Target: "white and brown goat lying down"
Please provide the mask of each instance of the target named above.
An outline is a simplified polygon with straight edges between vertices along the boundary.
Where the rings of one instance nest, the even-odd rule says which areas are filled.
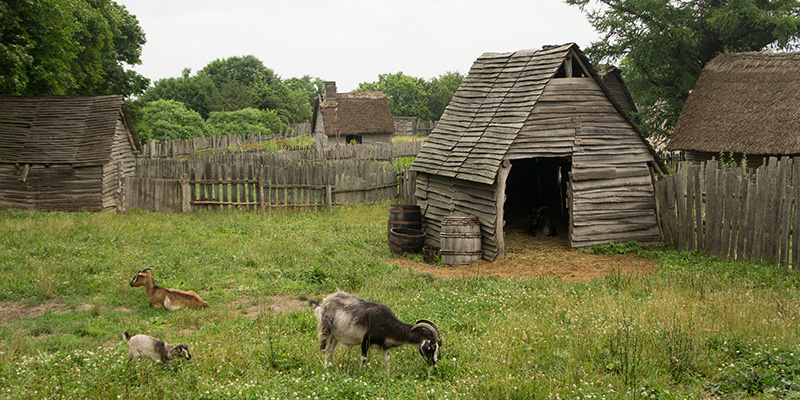
[[[429,365],[435,365],[439,359],[442,342],[437,326],[429,321],[423,319],[412,325],[400,321],[387,305],[378,303],[368,302],[356,296],[340,291],[325,298],[314,311],[318,321],[318,338],[323,355],[323,362],[327,365],[334,365],[334,349],[338,343],[350,346],[361,345],[361,366],[366,362],[369,348],[374,347],[383,351],[385,365],[389,367],[389,349],[404,345],[415,345],[422,356]]]
[[[191,355],[186,345],[181,344],[173,346],[161,340],[146,335],[140,334],[131,337],[127,331],[123,333],[123,339],[128,343],[129,351],[129,360],[136,358],[146,357],[163,364],[168,364],[170,359],[183,358],[187,360],[191,360]]]
[[[150,306],[156,308],[163,307],[171,311],[177,310],[181,308],[204,308],[208,307],[208,303],[203,300],[196,292],[165,288],[155,285],[153,276],[148,271],[154,267],[150,266],[139,271],[135,277],[131,280],[130,285],[132,287],[144,286],[146,295]]]

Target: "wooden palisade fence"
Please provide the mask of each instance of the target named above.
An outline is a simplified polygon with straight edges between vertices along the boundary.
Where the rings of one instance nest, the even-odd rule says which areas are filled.
[[[310,122],[287,127],[284,131],[271,135],[263,135],[259,132],[254,132],[247,134],[224,135],[199,137],[181,140],[165,140],[160,142],[150,140],[144,144],[140,157],[149,158],[169,158],[188,155],[203,151],[236,148],[249,145],[253,145],[278,139],[301,136],[311,136]]]
[[[724,258],[768,261],[784,266],[800,266],[800,251],[792,251],[800,248],[800,235],[793,235],[793,229],[800,227],[800,168],[797,159],[787,158],[779,159],[771,158],[767,164],[754,170],[740,167],[720,167],[718,162],[712,161],[702,164],[681,164],[680,173],[659,177],[656,182],[656,194],[663,239],[678,249],[687,250],[703,250]]]
[[[407,173],[395,171],[393,157],[409,156],[404,151],[418,152],[418,147],[403,145],[397,146],[384,146],[384,152],[365,146],[355,153],[346,152],[351,158],[321,158],[312,151],[268,154],[250,153],[222,153],[209,156],[196,156],[184,161],[161,159],[138,159],[136,175],[125,182],[125,209],[138,208],[151,211],[180,211],[215,210],[233,208],[263,209],[273,207],[330,207],[337,204],[371,202],[394,198],[401,195],[402,179]]]

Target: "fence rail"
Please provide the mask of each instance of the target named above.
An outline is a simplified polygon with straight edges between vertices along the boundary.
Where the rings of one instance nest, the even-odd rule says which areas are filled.
[[[720,167],[718,162],[713,161],[702,164],[681,164],[678,173],[659,177],[656,182],[656,196],[663,239],[677,248],[687,250],[700,249],[724,258],[768,261],[784,266],[800,266],[800,239],[800,235],[793,235],[793,229],[800,227],[800,166],[797,158],[771,159],[767,164],[756,169]]]

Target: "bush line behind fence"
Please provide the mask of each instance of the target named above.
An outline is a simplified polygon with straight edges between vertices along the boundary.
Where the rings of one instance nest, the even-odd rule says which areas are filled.
[[[745,260],[763,260],[787,267],[800,265],[800,235],[794,235],[792,230],[800,228],[800,168],[797,158],[770,158],[767,164],[754,170],[740,167],[727,168],[714,161],[701,164],[681,163],[678,174],[659,176],[655,184],[657,205],[663,240],[682,250],[703,250],[723,258]]]

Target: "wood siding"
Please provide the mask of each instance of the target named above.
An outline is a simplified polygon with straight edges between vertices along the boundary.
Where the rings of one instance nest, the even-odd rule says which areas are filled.
[[[504,218],[516,218],[505,206],[506,191],[511,199],[525,191],[513,190],[530,175],[535,182],[540,167],[521,169],[512,182],[506,181],[516,160],[559,158],[548,162],[570,172],[566,195],[569,212],[569,244],[574,247],[621,241],[653,242],[659,240],[651,168],[656,161],[654,153],[606,88],[583,54],[575,45],[549,47],[537,52],[526,51],[498,54],[486,53],[476,61],[412,166],[412,172],[418,172],[416,194],[421,207],[430,245],[438,245],[442,219],[452,213],[476,215],[481,223],[483,258],[491,260],[504,255]]]
[[[442,229],[442,222],[448,215],[473,215],[479,218],[482,234],[482,258],[494,261],[502,251],[498,246],[496,203],[496,189],[494,185],[488,185],[451,178],[423,173],[418,173],[416,184],[416,197],[421,210],[426,231],[426,245],[440,247],[440,236]]]
[[[134,176],[136,168],[136,159],[134,155],[135,150],[130,140],[130,135],[121,117],[117,122],[111,152],[111,161],[103,166],[102,201],[102,209],[121,209],[125,178]]]
[[[23,181],[21,176],[24,166],[19,168],[12,164],[0,164],[0,205],[13,209],[47,211],[98,211],[102,210],[101,191],[102,166],[77,167],[67,164],[56,164],[48,166],[37,164],[30,165],[29,170]]]
[[[659,235],[656,219],[652,179],[648,163],[652,161],[652,156],[644,143],[626,119],[622,117],[593,78],[554,78],[547,84],[529,119],[508,152],[508,159],[539,157],[572,157],[572,168],[570,186],[571,209],[570,220],[570,243],[574,248],[609,242],[633,240],[647,242],[658,241]]]

